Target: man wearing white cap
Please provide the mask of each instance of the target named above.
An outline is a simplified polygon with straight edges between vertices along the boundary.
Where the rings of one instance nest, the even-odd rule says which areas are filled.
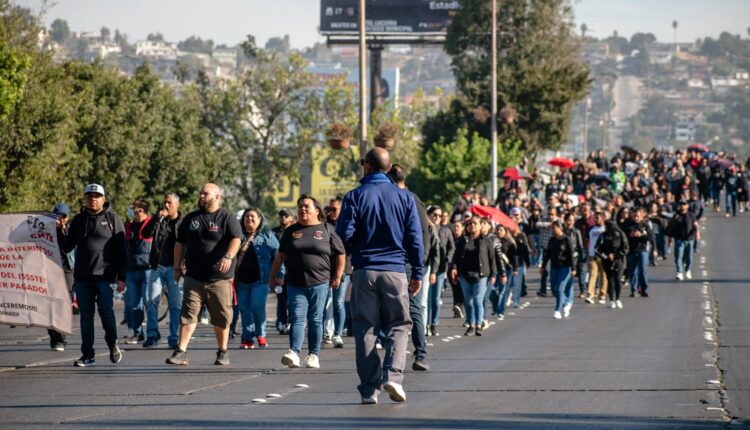
[[[94,313],[97,306],[105,333],[105,339],[110,351],[110,360],[114,363],[119,363],[122,358],[122,354],[117,344],[117,331],[113,305],[113,295],[115,287],[119,292],[124,291],[127,268],[127,250],[123,223],[116,213],[110,210],[109,203],[105,201],[105,192],[103,186],[96,184],[88,184],[84,192],[84,207],[73,219],[68,229],[64,231],[62,224],[58,224],[58,235],[62,249],[66,252],[70,252],[75,248],[74,289],[79,306],[82,343],[81,348],[82,356],[73,363],[78,367],[86,367],[95,365],[94,336]]]

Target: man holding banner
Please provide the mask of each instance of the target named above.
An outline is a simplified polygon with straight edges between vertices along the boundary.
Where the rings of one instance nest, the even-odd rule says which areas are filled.
[[[124,227],[119,216],[110,210],[109,203],[105,202],[105,190],[100,184],[90,184],[85,187],[84,198],[85,202],[84,207],[73,219],[67,232],[58,225],[59,240],[64,252],[69,252],[75,249],[74,288],[79,307],[82,343],[81,348],[82,356],[73,363],[78,367],[86,367],[95,365],[94,337],[94,312],[97,305],[105,334],[105,339],[110,351],[110,360],[114,363],[119,363],[122,358],[122,353],[117,344],[117,330],[113,304],[113,294],[116,287],[118,292],[124,292],[127,269],[127,248]]]

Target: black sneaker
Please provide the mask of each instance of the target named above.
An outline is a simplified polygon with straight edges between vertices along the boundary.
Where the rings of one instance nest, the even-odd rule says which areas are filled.
[[[148,337],[141,347],[146,348],[150,348],[156,346],[159,342],[159,338],[157,337]]]
[[[74,366],[77,367],[89,367],[94,366],[96,365],[95,358],[93,357],[88,357],[82,356],[74,362]]]
[[[433,325],[431,325],[430,328],[431,335],[435,337],[438,336],[439,336],[439,334],[437,330],[437,326]]]
[[[174,350],[174,351],[171,357],[166,360],[166,364],[186,366],[188,365],[188,361],[186,352],[179,349],[179,347]]]
[[[122,359],[122,352],[117,344],[114,345],[114,346],[110,348],[110,358],[111,362],[116,364],[120,362]]]
[[[137,335],[133,335],[131,336],[125,336],[124,339],[124,343],[130,345],[134,345],[138,343],[139,336]]]
[[[482,330],[481,326],[480,328],[479,326],[475,331],[475,336],[481,336],[483,335]]]
[[[138,342],[143,342],[145,339],[145,335],[142,333],[141,332],[138,336]]]
[[[465,336],[469,336],[475,334],[475,330],[477,330],[472,326],[470,326],[465,333]]]
[[[229,365],[230,363],[226,349],[224,350],[219,349],[217,352],[217,357],[214,363],[216,365]]]
[[[66,343],[62,342],[55,342],[50,345],[50,346],[53,351],[63,352],[65,349]]]
[[[419,357],[414,360],[412,367],[413,370],[418,371],[427,371],[429,370],[429,366],[425,359],[421,357]]]
[[[541,297],[545,297],[547,296],[546,292],[539,291],[535,294],[537,294],[537,296]]]

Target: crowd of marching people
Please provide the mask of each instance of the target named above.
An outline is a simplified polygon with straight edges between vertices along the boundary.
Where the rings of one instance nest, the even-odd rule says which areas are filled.
[[[569,319],[575,301],[622,310],[623,285],[629,288],[630,297],[650,297],[649,268],[673,254],[677,280],[691,279],[693,254],[700,248],[700,223],[710,209],[731,218],[750,210],[747,165],[724,153],[714,154],[699,146],[684,151],[639,153],[629,147],[609,158],[599,150],[582,159],[553,158],[547,175],[540,168],[529,174],[523,165],[501,171],[504,185],[494,201],[476,192],[466,192],[453,207],[427,206],[406,188],[404,167],[391,163],[386,150],[368,152],[361,187],[323,204],[313,196],[301,195],[294,210],[280,209],[276,225],[258,208],[250,207],[236,213],[222,206],[221,188],[211,183],[201,187],[196,212],[181,213],[179,195],[167,194],[160,209],[152,211],[145,197],[133,200],[124,223],[108,205],[103,185],[91,184],[84,189],[84,207],[73,217],[65,204],[56,205],[59,239],[81,323],[82,355],[74,364],[80,367],[94,366],[94,314],[97,307],[113,364],[122,360],[113,302],[114,292],[124,293],[124,320],[129,330],[121,342],[152,348],[163,344],[158,315],[162,290],[167,289],[169,323],[166,344],[172,352],[167,364],[188,365],[187,348],[197,324],[208,316],[217,339],[216,365],[228,365],[230,341],[243,350],[268,347],[266,320],[269,296],[276,300],[275,331],[289,337],[289,350],[279,359],[288,367],[320,368],[321,344],[344,348],[346,335],[355,337],[362,403],[376,403],[381,387],[396,401],[406,400],[401,384],[404,363],[399,355],[410,338],[414,349],[412,370],[428,371],[426,336],[438,336],[443,299],[452,296],[452,316],[463,320],[466,336],[482,336],[492,319],[505,320],[508,307],[521,308],[531,270],[540,270],[539,297],[554,296],[554,319]],[[65,337],[50,330],[51,348],[64,351]],[[382,371],[370,352],[386,348]]]

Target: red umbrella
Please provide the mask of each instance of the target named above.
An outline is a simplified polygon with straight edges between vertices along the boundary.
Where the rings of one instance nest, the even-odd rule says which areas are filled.
[[[472,213],[478,216],[484,217],[488,217],[498,224],[502,225],[511,230],[514,230],[518,228],[518,225],[507,215],[500,210],[494,207],[488,206],[473,205],[471,208]]]
[[[525,179],[529,179],[530,175],[523,169],[514,167],[509,167],[501,171],[499,176],[507,180],[515,181]]]
[[[548,163],[549,165],[559,167],[563,169],[567,169],[571,168],[575,166],[575,164],[571,159],[564,157],[556,157],[551,159]]]
[[[702,144],[696,143],[689,145],[687,148],[688,151],[692,151],[704,153],[709,151],[708,147]]]

